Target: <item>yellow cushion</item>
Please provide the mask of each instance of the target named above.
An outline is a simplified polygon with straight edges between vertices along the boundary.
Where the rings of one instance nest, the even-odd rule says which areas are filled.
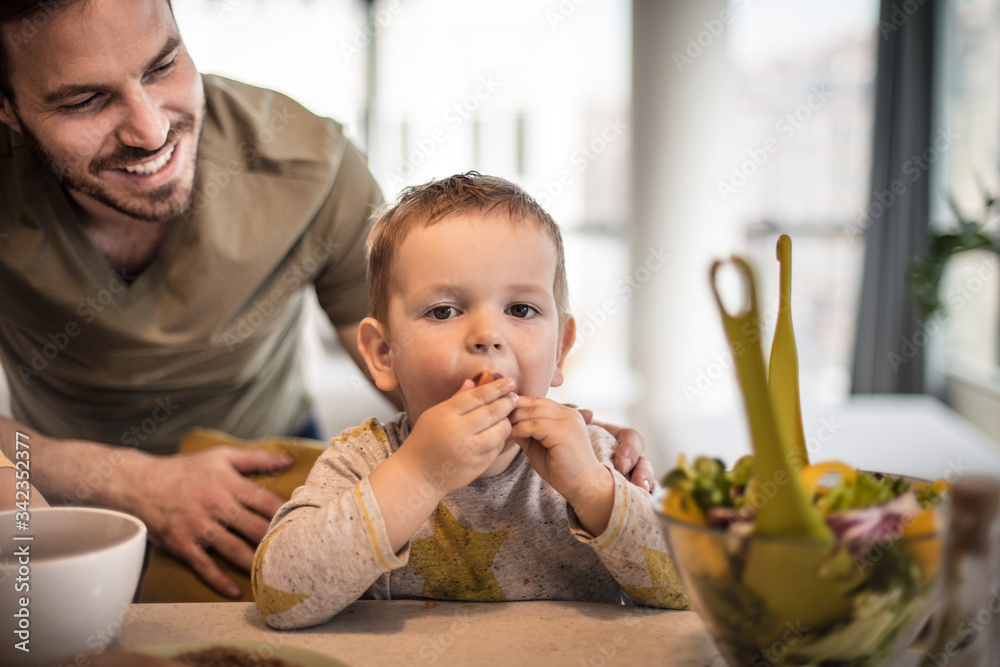
[[[196,429],[185,435],[180,445],[179,452],[193,452],[224,445],[255,449],[289,457],[294,461],[289,467],[277,474],[263,474],[250,477],[252,481],[272,491],[286,501],[297,487],[303,484],[314,463],[324,448],[323,444],[316,441],[284,437],[247,441],[238,439],[218,431],[206,429]],[[185,563],[177,559],[160,547],[153,545],[150,549],[148,561],[137,599],[141,603],[164,602],[217,602],[234,601],[215,592]],[[239,601],[253,601],[249,574],[240,570],[219,555],[209,553],[223,572],[238,583],[242,592]]]

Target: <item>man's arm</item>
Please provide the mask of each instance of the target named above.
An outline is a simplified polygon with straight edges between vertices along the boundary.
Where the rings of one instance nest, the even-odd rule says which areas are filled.
[[[0,417],[0,432],[7,443],[13,442],[19,431],[31,445],[31,481],[51,504],[83,504],[114,509],[132,514],[144,521],[152,540],[189,564],[210,586],[223,595],[239,597],[239,586],[222,573],[207,552],[211,548],[238,566],[249,571],[255,547],[265,533],[271,518],[283,502],[278,496],[252,483],[244,475],[251,472],[280,470],[290,464],[287,459],[260,452],[221,447],[191,454],[156,456],[133,449],[87,441],[50,438],[4,417]]]

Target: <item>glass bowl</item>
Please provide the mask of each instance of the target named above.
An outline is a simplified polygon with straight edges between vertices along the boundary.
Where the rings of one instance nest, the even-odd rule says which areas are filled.
[[[863,544],[843,542],[835,547],[832,542],[757,536],[746,530],[742,532],[695,525],[664,514],[662,508],[667,489],[660,489],[653,499],[675,565],[690,600],[729,666],[758,667],[775,665],[870,666],[892,664],[901,658],[928,620],[939,598],[944,569],[947,506],[945,499],[934,508],[930,532],[911,536],[906,531]]]

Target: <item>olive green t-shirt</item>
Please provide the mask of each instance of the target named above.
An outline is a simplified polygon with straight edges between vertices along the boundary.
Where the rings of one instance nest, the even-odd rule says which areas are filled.
[[[175,220],[154,261],[131,282],[111,268],[83,232],[67,193],[31,153],[19,135],[0,124],[0,360],[10,383],[13,418],[50,436],[86,439],[162,453],[174,452],[182,435],[195,426],[211,427],[244,438],[293,433],[305,424],[310,408],[301,369],[300,346],[306,291],[314,286],[321,305],[335,325],[355,323],[366,315],[368,301],[363,248],[372,211],[383,199],[359,151],[346,139],[339,123],[316,116],[281,94],[214,76],[204,76],[207,112],[198,158],[195,194],[191,211]]]

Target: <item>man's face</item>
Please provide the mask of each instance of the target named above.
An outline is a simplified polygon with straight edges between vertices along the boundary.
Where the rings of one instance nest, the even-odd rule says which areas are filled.
[[[22,35],[17,24],[3,26],[2,35],[11,64],[11,84],[16,100],[4,100],[0,119],[23,134],[27,142],[85,210],[99,215],[106,207],[135,218],[152,221],[166,221],[182,213],[192,200],[198,140],[204,118],[204,94],[200,76],[185,48],[166,0],[92,0],[73,4]]]

